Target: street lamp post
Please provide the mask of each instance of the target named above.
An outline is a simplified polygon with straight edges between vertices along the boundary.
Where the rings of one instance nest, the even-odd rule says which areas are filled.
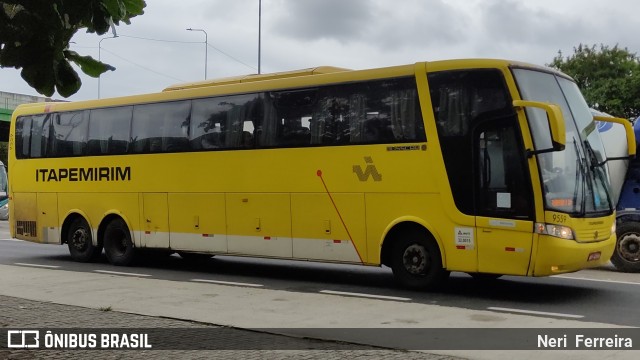
[[[189,28],[185,30],[192,31],[200,31],[204,33],[205,35],[205,81],[207,78],[207,73],[208,53],[208,36],[206,31],[202,29],[197,29]]]
[[[258,51],[258,74],[261,74],[261,36],[262,10],[262,0],[259,0],[259,22]]]
[[[114,32],[112,37],[109,37],[103,38],[99,41],[98,52],[98,61],[101,61],[101,42],[107,39],[111,39],[116,38],[119,36]],[[98,77],[98,99],[100,99],[100,84],[101,74],[99,74]]]

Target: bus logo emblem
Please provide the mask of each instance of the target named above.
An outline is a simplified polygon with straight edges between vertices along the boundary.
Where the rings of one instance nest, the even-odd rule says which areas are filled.
[[[363,157],[367,165],[364,171],[360,165],[353,165],[353,171],[358,177],[359,181],[364,182],[368,181],[371,176],[375,182],[382,181],[382,175],[377,170],[377,169],[373,163],[372,157]]]

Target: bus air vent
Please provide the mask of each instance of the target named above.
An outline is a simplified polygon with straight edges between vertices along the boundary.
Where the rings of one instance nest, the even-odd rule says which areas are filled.
[[[37,235],[37,228],[36,221],[17,221],[16,224],[16,231],[17,235],[21,235],[31,237],[36,237]]]

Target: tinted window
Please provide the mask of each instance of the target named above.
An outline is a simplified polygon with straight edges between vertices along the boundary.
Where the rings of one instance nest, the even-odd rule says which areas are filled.
[[[174,152],[187,151],[189,147],[188,133],[191,101],[180,101],[178,102],[158,103],[154,104],[136,105],[133,110],[132,139],[132,152],[137,153]]]
[[[78,111],[65,113],[55,114],[53,122],[53,135],[50,142],[50,155],[53,157],[79,156],[84,154],[86,146],[87,138],[88,118],[87,120],[88,111]]]
[[[362,83],[327,86],[316,89],[278,92],[270,92],[265,103],[265,124],[272,124],[269,140],[262,145],[291,146],[364,144],[383,143],[414,142],[426,140],[415,82],[414,78],[403,78],[371,81]]]
[[[311,139],[310,126],[314,111],[318,103],[317,99],[318,93],[318,89],[307,89],[303,90],[272,92],[265,99],[265,118],[259,143],[262,147],[285,147],[308,146],[311,144]]]
[[[51,119],[54,114],[42,114],[32,116],[31,137],[29,153],[31,158],[40,158],[47,157],[48,153],[47,149],[51,130]]]
[[[245,94],[232,96],[194,100],[193,105],[190,130],[191,136],[191,148],[195,150],[208,149],[255,148],[255,137],[260,135],[263,130],[261,126],[262,121],[260,109],[261,97],[257,94]]]
[[[531,190],[524,149],[516,117],[484,122],[473,128],[475,145],[474,145],[476,177],[476,214],[483,216],[522,219],[530,219],[533,213]]]
[[[122,107],[99,109],[91,110],[89,125],[89,137],[87,149],[87,154],[92,155],[123,154],[127,152],[130,138],[130,132],[133,107],[129,106]]]
[[[30,116],[22,116],[16,120],[15,135],[16,147],[15,145],[16,158],[21,159],[30,157],[29,156],[30,140],[32,117]]]
[[[225,96],[192,100],[118,107],[23,117],[18,120],[16,127],[16,155],[20,157],[67,156],[139,153],[174,152],[217,149],[241,149],[411,142],[426,141],[421,112],[414,78],[399,78],[285,91]],[[49,131],[53,135],[49,141]]]

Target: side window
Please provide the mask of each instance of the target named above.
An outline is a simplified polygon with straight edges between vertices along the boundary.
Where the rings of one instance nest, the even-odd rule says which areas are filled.
[[[134,106],[133,112],[132,137],[132,152],[137,153],[180,152],[189,150],[189,136],[188,136],[191,105],[191,101],[178,101],[173,102],[138,105]]]
[[[76,111],[78,112],[56,113],[53,120],[53,133],[49,143],[50,149],[50,155],[54,157],[62,157],[83,155],[85,151],[87,140],[88,116],[88,111]]]
[[[90,115],[87,149],[88,155],[110,155],[127,153],[130,137],[130,127],[132,115],[132,106],[119,107],[98,109],[91,110]]]
[[[229,149],[250,149],[255,147],[256,139],[262,132],[262,122],[260,110],[262,100],[258,94],[246,94],[230,96],[193,100],[193,105],[190,128],[190,137],[191,149],[196,150]]]
[[[32,116],[22,116],[17,119],[15,129],[15,142],[16,140],[15,148],[16,158],[21,159],[29,158],[30,140],[31,132]]]
[[[281,147],[302,147],[311,145],[311,135],[310,128],[313,117],[314,110],[317,104],[318,89],[306,89],[302,90],[272,92],[267,94],[265,104],[266,113],[271,115],[265,119],[263,131],[259,145],[266,147],[272,146]]]
[[[313,90],[272,93],[280,128],[278,145],[287,146],[371,144],[411,142],[421,142],[426,140],[415,80],[411,78],[401,78],[370,81],[353,84],[332,85]]]
[[[39,115],[34,115],[32,118],[31,137],[29,154],[31,158],[43,158],[48,156],[48,145],[51,129],[51,119],[55,114],[41,114]]]
[[[437,129],[449,182],[456,205],[461,212],[471,215],[476,213],[474,201],[474,193],[475,179],[479,174],[474,173],[474,148],[473,129],[487,122],[503,119],[509,119],[515,123],[517,119],[502,75],[499,70],[480,70],[448,71],[428,74],[430,93]]]

